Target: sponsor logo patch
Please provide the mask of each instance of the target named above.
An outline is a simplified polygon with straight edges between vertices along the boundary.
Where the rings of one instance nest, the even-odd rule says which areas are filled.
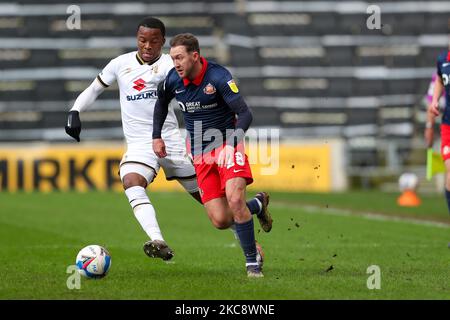
[[[140,91],[144,89],[145,87],[145,81],[141,78],[139,78],[139,79],[133,82],[136,85],[132,87],[134,88],[134,89],[138,91]]]
[[[127,101],[134,101],[148,99],[155,99],[157,98],[157,94],[156,90],[152,90],[154,91],[143,92],[145,93],[139,93],[135,95],[130,95],[126,97],[127,99]]]
[[[232,91],[232,92],[237,93],[239,92],[239,90],[234,80],[233,79],[227,82],[227,83]]]

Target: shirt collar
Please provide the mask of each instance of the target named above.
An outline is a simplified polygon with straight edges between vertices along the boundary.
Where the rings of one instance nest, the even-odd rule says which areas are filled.
[[[202,63],[202,67],[201,71],[193,81],[192,79],[192,81],[187,78],[183,78],[183,82],[184,86],[188,86],[191,82],[192,83],[197,86],[199,86],[203,80],[208,64],[207,60],[203,57],[200,57]]]
[[[146,63],[139,55],[139,53],[136,53],[136,58],[139,64],[142,65],[146,64]]]
[[[138,51],[136,54],[136,58],[139,64],[141,65],[148,64],[146,65],[151,65],[158,61],[162,56],[162,54],[153,61],[147,62],[146,62],[140,57]]]

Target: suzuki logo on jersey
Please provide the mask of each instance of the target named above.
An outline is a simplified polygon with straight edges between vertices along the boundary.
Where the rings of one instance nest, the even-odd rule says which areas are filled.
[[[140,93],[136,95],[130,95],[126,97],[127,99],[127,101],[133,101],[147,99],[156,99],[157,97],[157,92],[156,90],[152,90],[144,93]]]
[[[129,95],[126,97],[127,101],[134,101],[146,99],[152,99],[150,98],[156,99],[157,97],[157,91],[155,90],[145,92],[134,95]],[[141,91],[146,88],[146,81],[141,78],[140,78],[132,83],[134,83],[133,89],[138,90],[136,91]]]
[[[134,89],[138,91],[140,91],[144,89],[145,87],[145,81],[141,78],[139,78],[139,79],[133,82],[136,85],[132,87],[134,88]]]

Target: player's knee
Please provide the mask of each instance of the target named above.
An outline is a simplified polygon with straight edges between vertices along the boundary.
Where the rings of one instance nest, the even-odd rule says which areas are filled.
[[[231,210],[235,213],[245,209],[246,205],[245,196],[245,188],[246,187],[242,188],[236,184],[231,190],[231,192],[227,192],[226,197],[229,206]]]
[[[238,213],[244,210],[245,210],[246,206],[245,198],[239,193],[233,193],[233,194],[226,198],[229,206],[231,210],[234,214]]]
[[[216,229],[223,230],[228,228],[229,226],[230,225],[223,221],[221,221],[213,220],[212,223]]]
[[[225,207],[215,207],[213,208],[205,208],[207,209],[207,213],[210,220],[214,227],[218,229],[224,229],[228,228],[232,225],[233,221],[233,216],[228,212],[227,212]]]
[[[137,174],[129,174],[125,175],[122,182],[124,190],[126,190],[132,187],[136,186],[140,186],[144,188],[146,188],[147,184],[147,182],[145,178]]]
[[[216,218],[212,218],[211,221],[215,228],[222,230],[230,227],[233,221],[231,218],[229,218],[223,217],[218,219]]]

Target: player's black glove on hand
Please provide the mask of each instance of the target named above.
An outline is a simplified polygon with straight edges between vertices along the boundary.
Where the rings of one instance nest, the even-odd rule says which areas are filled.
[[[77,111],[70,111],[68,117],[67,122],[65,128],[66,133],[72,137],[79,142],[80,142],[80,137],[79,137],[81,130],[81,122],[79,116],[79,112]]]

